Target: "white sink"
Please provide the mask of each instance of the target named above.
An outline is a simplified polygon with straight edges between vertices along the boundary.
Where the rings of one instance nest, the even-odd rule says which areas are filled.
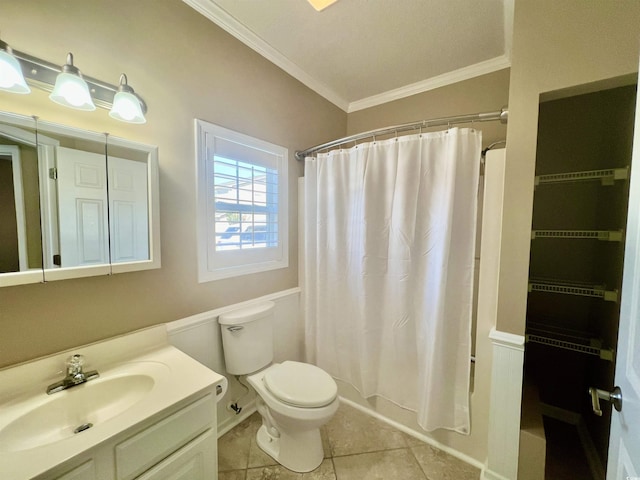
[[[38,447],[76,435],[80,435],[90,428],[97,426],[128,409],[141,400],[153,389],[155,383],[154,376],[147,374],[137,374],[133,368],[134,373],[108,377],[102,377],[42,398],[40,402],[35,401],[33,406],[25,405],[16,418],[0,430],[0,451],[19,451]]]
[[[144,422],[150,422],[153,417],[185,404],[205,392],[212,392],[216,398],[221,398],[227,387],[227,380],[168,344],[165,326],[158,326],[94,344],[88,345],[16,366],[0,370],[0,473],[0,477],[15,480],[30,479],[44,475],[48,471]],[[97,370],[100,376],[82,384],[48,395],[46,387],[63,379],[66,360],[75,353],[83,355],[87,363],[85,371]]]

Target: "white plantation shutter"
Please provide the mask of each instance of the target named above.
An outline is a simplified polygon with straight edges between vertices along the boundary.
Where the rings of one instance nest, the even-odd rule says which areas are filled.
[[[199,282],[208,281],[288,266],[287,229],[287,171],[288,149],[202,121],[196,120],[198,195],[198,238]]]

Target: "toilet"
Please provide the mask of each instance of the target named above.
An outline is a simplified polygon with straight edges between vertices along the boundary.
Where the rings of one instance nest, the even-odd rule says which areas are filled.
[[[219,316],[227,373],[235,375],[247,375],[247,380],[257,393],[257,409],[262,418],[262,424],[256,437],[258,446],[280,464],[294,472],[309,472],[318,467],[324,458],[324,454],[319,428],[330,420],[338,409],[337,385],[330,375],[314,365],[293,361],[273,363],[273,342],[274,302],[266,302],[233,311]]]

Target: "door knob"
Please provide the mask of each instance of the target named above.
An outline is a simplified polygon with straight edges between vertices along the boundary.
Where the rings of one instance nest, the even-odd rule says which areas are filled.
[[[602,411],[600,407],[600,399],[611,402],[616,410],[616,411],[620,412],[622,408],[622,393],[620,388],[617,386],[610,392],[593,387],[589,387],[589,394],[591,397],[593,413],[599,416],[602,416]]]

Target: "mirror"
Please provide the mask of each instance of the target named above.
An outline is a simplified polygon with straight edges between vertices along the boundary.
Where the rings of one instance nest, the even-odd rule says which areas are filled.
[[[109,189],[110,258],[112,273],[117,273],[136,270],[143,268],[160,268],[159,196],[158,189],[157,147],[136,143],[123,139],[109,136],[106,145]]]
[[[29,283],[44,281],[40,222],[39,179],[36,123],[33,118],[18,116],[7,116],[0,123],[0,285],[15,284],[6,280],[10,278],[19,283]]]
[[[31,262],[7,265],[0,273],[0,286],[100,275],[160,267],[157,148],[102,133],[91,132],[61,125],[9,114],[0,114],[0,144],[7,143],[0,151],[0,158],[14,158],[1,152],[18,150],[21,158],[37,155],[34,180],[34,165],[29,165],[30,180],[34,185],[24,189],[25,204],[36,203],[36,214],[31,213],[31,223],[40,227],[31,229],[34,240],[27,244],[27,256],[41,259],[39,263]],[[10,235],[3,232],[0,236],[0,249],[15,250],[11,245],[20,241],[9,241]],[[24,266],[29,271],[39,266],[40,276],[25,276]],[[0,195],[10,196],[10,184],[6,179]],[[9,172],[16,179],[16,168],[2,175],[9,179]],[[21,159],[23,172],[26,163]],[[28,129],[27,119],[32,122]]]

